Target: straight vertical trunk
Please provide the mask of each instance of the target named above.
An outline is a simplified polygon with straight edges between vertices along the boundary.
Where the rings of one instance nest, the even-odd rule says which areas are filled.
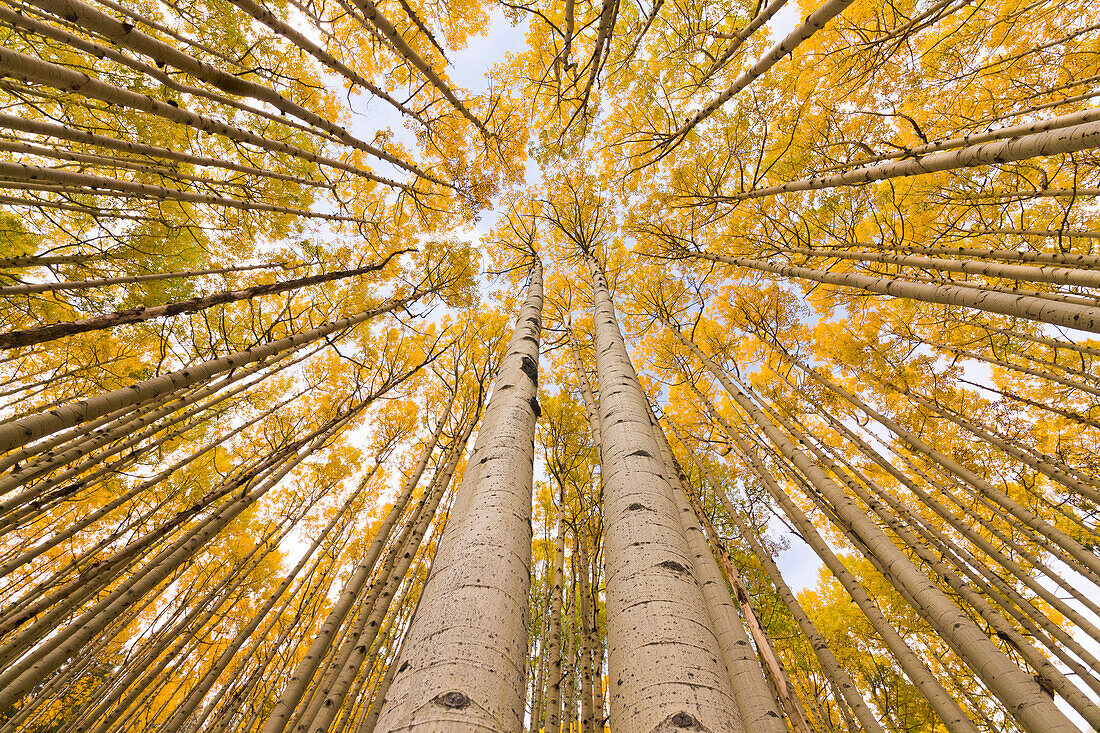
[[[571,567],[573,571],[566,586],[567,603],[564,615],[567,625],[566,647],[564,657],[564,671],[562,687],[562,705],[561,728],[564,733],[573,733],[575,729],[577,705],[578,651],[578,625],[576,575],[576,553],[571,556]]]
[[[545,733],[557,733],[561,730],[562,674],[562,612],[564,577],[564,558],[565,524],[559,512],[552,571],[551,603],[547,644],[547,690],[544,704],[545,710]]]
[[[758,663],[744,625],[738,615],[734,600],[690,505],[682,481],[673,478],[676,468],[673,456],[659,425],[654,420],[653,429],[669,481],[673,486],[675,501],[685,535],[692,553],[694,570],[702,585],[702,589],[726,666],[729,671],[741,719],[747,731],[766,733],[788,733],[786,724],[776,708],[774,695],[768,684]]]
[[[688,451],[692,459],[701,471],[737,528],[763,566],[766,573],[801,630],[808,640],[825,674],[840,692],[840,695],[853,711],[864,729],[870,733],[882,733],[881,726],[866,704],[848,673],[843,668],[785,581],[770,555],[747,525],[722,488],[683,439],[674,425],[670,423],[674,432]],[[689,382],[692,389],[697,389]]]
[[[612,730],[651,733],[691,728],[719,733],[739,733],[742,729],[727,669],[723,663],[699,583],[691,571],[692,559],[672,497],[672,488],[662,472],[658,445],[650,425],[650,408],[627,353],[607,284],[596,261],[591,264],[595,313],[595,338],[602,432],[605,528],[607,646],[609,659],[610,718]]]
[[[538,357],[543,298],[541,265],[536,261],[532,267],[527,297],[499,370],[497,382],[453,506],[415,617],[411,622],[397,671],[377,724],[384,731],[496,731],[512,733],[523,728],[527,658],[527,618],[531,552],[531,514],[535,420],[540,412],[537,400]]]
[[[548,646],[548,640],[550,629],[549,619],[553,596],[554,580],[553,559],[548,556],[546,565],[545,580],[546,590],[540,620],[540,632],[536,634],[539,644],[530,716],[529,733],[537,733],[542,730],[545,705],[545,695],[547,676],[547,668],[549,663]],[[545,538],[548,544],[549,535]]]
[[[589,580],[588,519],[586,513],[578,520],[575,538],[576,553],[575,570],[577,575],[579,600],[578,607],[580,646],[581,683],[579,690],[581,706],[581,733],[592,733],[595,729],[595,715],[593,695],[593,686],[594,670],[593,666],[594,642],[592,611],[592,598]]]

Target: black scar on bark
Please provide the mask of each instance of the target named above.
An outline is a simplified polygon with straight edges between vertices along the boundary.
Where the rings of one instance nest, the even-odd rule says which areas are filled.
[[[541,417],[542,412],[537,397],[533,396],[529,399],[529,403],[536,418]]]
[[[468,706],[471,702],[470,698],[463,693],[458,691],[450,691],[439,695],[431,701],[445,708],[456,709],[462,709]]]
[[[669,721],[672,725],[678,728],[692,728],[698,726],[698,721],[691,715],[685,712],[681,712],[670,717]]]
[[[630,453],[628,457],[633,456],[638,456],[653,457],[650,453],[643,449],[639,449],[631,453]]]
[[[658,567],[660,567],[672,570],[676,572],[685,573],[687,572],[687,568],[676,561],[668,560],[658,564]]]
[[[532,382],[536,387],[538,384],[538,367],[536,362],[530,357],[526,355],[522,357],[520,367],[523,372]]]
[[[628,510],[634,510],[632,511],[643,510],[647,510],[649,508],[640,503],[635,502],[628,506]]]

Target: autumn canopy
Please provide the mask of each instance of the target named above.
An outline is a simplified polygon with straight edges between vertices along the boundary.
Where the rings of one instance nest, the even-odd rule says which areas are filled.
[[[0,733],[677,733],[1059,733],[1100,728],[1100,107],[1100,5],[1082,0],[0,0]]]

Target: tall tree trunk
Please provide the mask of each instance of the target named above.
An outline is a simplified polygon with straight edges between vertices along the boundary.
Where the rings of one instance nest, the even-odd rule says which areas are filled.
[[[388,732],[402,730],[465,731],[474,727],[512,733],[522,728],[525,706],[528,595],[530,579],[534,423],[540,411],[536,397],[543,297],[541,264],[536,260],[532,267],[527,298],[499,370],[497,382],[453,506],[417,614],[411,622],[400,665],[377,725]]]
[[[348,632],[345,648],[335,658],[332,666],[333,676],[329,684],[323,678],[318,689],[316,708],[306,711],[295,727],[296,733],[323,733],[327,731],[345,698],[355,676],[376,640],[397,591],[406,577],[429,527],[436,516],[439,504],[451,483],[451,479],[463,454],[474,425],[472,421],[451,446],[449,454],[401,535],[387,554],[376,579],[362,605],[360,617]]]
[[[864,167],[836,174],[812,177],[742,193],[715,197],[719,200],[731,202],[797,191],[805,191],[855,185],[901,177],[1023,160],[1035,157],[1075,152],[1100,147],[1100,127],[1095,110],[1090,110],[1089,121],[1058,129],[1049,129],[1019,136],[1009,140],[992,141],[963,147],[956,150],[933,153],[929,155]]]
[[[893,543],[881,528],[870,520],[865,513],[760,410],[694,343],[688,340],[676,329],[672,329],[677,338],[691,351],[722,384],[737,403],[759,427],[773,444],[783,453],[827,500],[841,520],[880,561],[887,572],[887,577],[901,591],[917,601],[915,608],[990,688],[1024,727],[1033,731],[1071,731],[1075,727],[1057,708],[1033,678],[1026,674],[994,644],[978,626]]]
[[[538,643],[538,651],[528,733],[538,733],[543,730],[543,724],[545,708],[545,694],[547,686],[547,669],[549,664],[548,641],[551,628],[550,615],[554,597],[555,572],[554,568],[555,558],[551,557],[548,550],[545,575],[546,590],[543,599],[539,631],[534,636]],[[549,548],[549,533],[547,532],[546,543]]]
[[[93,330],[110,329],[126,324],[196,312],[217,305],[247,300],[264,295],[295,290],[312,285],[344,279],[380,270],[395,256],[410,250],[402,250],[388,255],[379,263],[363,267],[309,276],[286,281],[257,285],[242,289],[217,293],[151,307],[140,307],[75,321],[52,324],[0,334],[0,350],[42,343],[64,337]]]
[[[562,660],[562,613],[564,578],[565,523],[559,508],[552,569],[551,602],[547,643],[548,670],[547,675],[547,689],[545,703],[545,733],[559,733],[561,728],[562,690],[563,683]]]
[[[289,155],[320,165],[347,172],[366,179],[397,188],[404,186],[347,163],[320,155],[303,148],[259,135],[248,130],[230,125],[133,91],[104,82],[77,71],[3,47],[0,51],[0,73],[103,102],[149,113],[176,123],[221,136],[238,143],[246,143],[270,152]]]
[[[580,642],[579,656],[581,668],[579,692],[581,707],[581,733],[595,733],[595,713],[593,695],[593,679],[594,633],[592,615],[592,598],[589,573],[590,569],[588,529],[588,518],[586,510],[577,520],[575,536],[575,570],[578,580],[578,611]]]
[[[215,167],[247,175],[291,182],[304,186],[325,187],[331,184],[244,165],[221,159],[194,155],[187,153],[128,140],[118,139],[72,127],[0,113],[0,126],[7,129],[89,145],[134,155],[145,156],[208,167]],[[0,267],[26,267],[76,263],[92,260],[110,259],[108,255],[93,254],[91,255],[34,256],[0,259]]]
[[[695,574],[700,582],[726,667],[729,671],[740,716],[746,730],[764,733],[788,733],[788,729],[776,707],[774,693],[767,683],[726,582],[696,518],[686,494],[686,485],[659,424],[654,419],[652,427],[656,438],[668,480],[673,486],[674,498],[685,535],[691,549]]]
[[[1049,542],[1068,553],[1069,557],[1064,559],[1070,566],[1096,583],[1100,583],[1100,557],[1061,530],[1024,507],[987,481],[934,448],[884,415],[872,409],[869,405],[793,357],[787,356],[821,384],[842,397],[909,444],[918,452],[975,488],[992,502],[1001,507],[1025,526],[1038,533]]]
[[[672,429],[704,476],[740,533],[749,545],[755,557],[759,559],[766,573],[801,630],[808,640],[825,674],[840,692],[841,696],[859,720],[859,724],[869,733],[882,733],[881,725],[863,699],[850,676],[844,669],[787,584],[770,554],[751,530],[731,502],[720,484],[694,453],[674,424],[670,422]],[[689,382],[689,386],[695,389],[695,385]]]
[[[765,52],[758,61],[736,78],[729,87],[712,100],[678,128],[667,136],[670,141],[681,141],[692,129],[715,112],[723,105],[746,88],[818,31],[850,5],[855,0],[827,0],[781,40]]]
[[[398,157],[353,136],[347,129],[296,103],[274,90],[236,74],[228,73],[213,65],[206,63],[95,8],[78,0],[32,0],[33,5],[77,25],[83,29],[108,39],[113,43],[151,58],[159,67],[168,66],[174,67],[230,95],[250,97],[271,105],[283,113],[294,116],[316,129],[322,131],[352,149],[360,150],[423,178],[431,178],[415,166]]]
[[[1058,285],[1073,285],[1092,288],[1100,287],[1100,272],[1066,267],[1035,267],[992,263],[973,260],[958,260],[935,257],[843,249],[821,249],[798,247],[783,247],[781,251],[821,258],[884,263],[904,267],[987,276],[996,278],[1029,282],[1052,283]]]
[[[752,446],[712,407],[711,412],[770,495],[777,501],[800,535],[836,578],[864,615],[906,675],[925,699],[947,729],[953,733],[978,733],[977,729],[923,661],[914,653],[905,640],[882,614],[866,590],[833,552],[813,524],[780,486]]]
[[[159,585],[242,512],[254,503],[305,458],[320,448],[336,429],[365,407],[365,403],[359,403],[305,440],[298,441],[296,450],[278,470],[235,500],[220,509],[179,542],[148,562],[146,566],[67,626],[29,657],[24,657],[19,664],[9,667],[0,677],[0,705],[10,704],[24,695],[67,661],[125,610]]]
[[[788,277],[799,278],[832,285],[845,286],[882,294],[926,302],[961,306],[1091,332],[1100,332],[1100,308],[1057,302],[1037,297],[996,292],[988,289],[976,289],[950,285],[911,282],[901,279],[852,273],[830,272],[809,268],[776,264],[755,259],[701,252],[688,255]]]
[[[281,733],[285,728],[320,664],[327,654],[335,636],[358,599],[361,590],[373,572],[380,556],[390,538],[391,532],[405,510],[442,435],[453,406],[450,402],[413,470],[404,482],[402,489],[375,532],[375,536],[363,557],[348,579],[336,601],[270,713],[264,726],[263,733]]]
[[[263,269],[285,268],[284,263],[245,265],[231,267],[171,272],[78,281],[66,281],[54,283],[24,284],[0,287],[0,296],[58,291],[56,290],[72,291],[104,287],[115,285],[155,281],[167,279],[196,277],[214,274],[222,274]]]
[[[739,733],[742,729],[731,685],[698,581],[692,573],[692,559],[667,479],[663,476],[658,445],[650,425],[650,408],[627,353],[606,281],[597,263],[592,259],[596,360],[600,389],[605,527],[607,645],[609,662],[610,719],[612,730],[650,733],[694,726],[717,733]]]
[[[561,729],[565,733],[572,733],[576,730],[577,710],[578,653],[578,627],[576,570],[576,554],[572,552],[570,560],[570,571],[565,587],[567,601],[564,614],[566,633],[563,666]]]

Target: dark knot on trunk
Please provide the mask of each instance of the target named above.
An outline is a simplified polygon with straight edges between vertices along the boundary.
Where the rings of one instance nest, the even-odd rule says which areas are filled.
[[[463,693],[458,691],[450,691],[439,695],[432,701],[443,707],[451,709],[461,709],[467,707],[471,702],[470,698]]]

